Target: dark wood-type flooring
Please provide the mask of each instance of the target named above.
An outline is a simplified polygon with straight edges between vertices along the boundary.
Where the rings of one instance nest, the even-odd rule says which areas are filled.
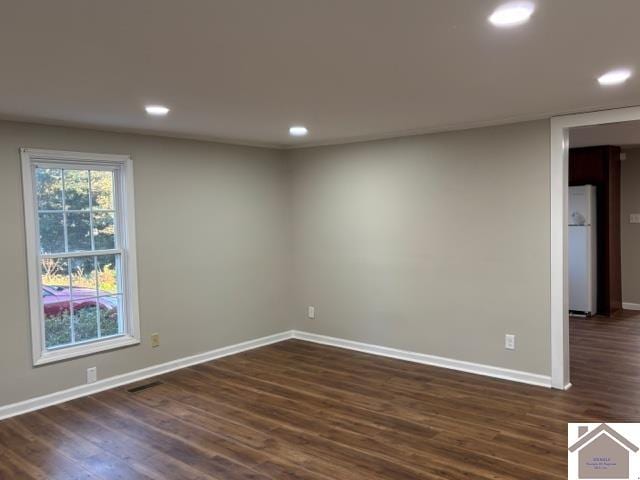
[[[293,340],[210,362],[158,377],[162,384],[132,394],[122,387],[0,422],[0,479],[254,479],[258,480],[397,479],[566,479],[567,421],[640,421],[640,315],[623,314],[615,318],[572,319],[572,390],[563,392],[394,360]]]

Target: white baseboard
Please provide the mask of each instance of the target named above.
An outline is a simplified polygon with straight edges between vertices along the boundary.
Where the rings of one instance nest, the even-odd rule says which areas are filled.
[[[197,364],[275,343],[292,338],[293,331],[284,332],[190,356],[104,379],[94,383],[74,387],[50,394],[7,405],[0,406],[0,420],[71,400],[77,398],[97,393],[104,390],[135,382]]]
[[[377,355],[408,361],[445,368],[502,379],[544,387],[551,388],[551,377],[544,375],[514,370],[442,357],[364,343],[294,330],[293,338],[362,352]]]
[[[104,379],[92,384],[82,385],[8,405],[0,406],[0,420],[103,391],[109,389],[135,382],[183,368],[279,342],[292,338],[403,360],[523,383],[551,388],[551,378],[547,376],[458,360],[374,345],[294,330],[292,330],[190,356]]]
[[[640,304],[636,303],[627,302],[623,302],[623,304],[622,305],[624,310],[640,311]]]

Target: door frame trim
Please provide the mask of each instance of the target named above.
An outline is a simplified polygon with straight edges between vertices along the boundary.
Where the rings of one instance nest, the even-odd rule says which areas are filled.
[[[568,166],[569,142],[569,132],[571,128],[640,120],[640,106],[631,107],[552,117],[550,121],[550,176],[551,264],[550,268],[551,278],[550,314],[551,320],[551,371],[552,387],[558,389],[567,389],[570,385],[568,291],[568,194],[569,172]]]

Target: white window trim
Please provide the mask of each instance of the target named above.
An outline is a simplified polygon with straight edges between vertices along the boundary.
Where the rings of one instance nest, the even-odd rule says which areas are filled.
[[[45,364],[138,344],[140,343],[135,223],[133,168],[132,159],[126,155],[101,154],[21,148],[22,176],[25,214],[31,331],[32,350],[34,366]],[[37,235],[36,194],[34,187],[33,166],[39,161],[49,162],[62,161],[67,164],[74,161],[86,163],[95,161],[96,165],[116,167],[121,171],[121,183],[114,199],[118,206],[120,227],[120,247],[122,251],[124,288],[124,334],[118,336],[57,349],[45,349],[42,315],[42,303],[39,240]]]

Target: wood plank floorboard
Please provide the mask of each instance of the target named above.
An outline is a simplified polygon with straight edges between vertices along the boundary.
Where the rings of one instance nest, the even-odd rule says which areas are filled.
[[[156,377],[160,384],[131,394],[128,385],[0,422],[0,480],[63,479],[311,480],[566,479],[567,422],[640,421],[640,313],[625,312],[613,318],[571,319],[571,390],[562,392],[365,354],[296,340],[291,340]]]

